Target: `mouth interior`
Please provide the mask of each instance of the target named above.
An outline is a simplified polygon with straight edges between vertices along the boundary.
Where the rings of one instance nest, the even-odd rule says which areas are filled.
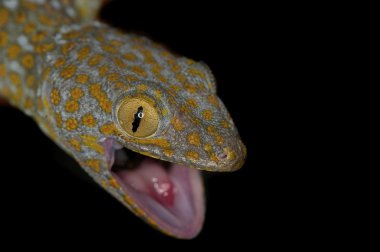
[[[181,238],[192,238],[197,235],[202,227],[204,215],[203,185],[200,172],[198,170],[186,167],[176,164],[148,157],[127,149],[118,144],[113,144],[110,157],[111,169],[111,173],[121,186],[125,192],[133,199],[134,203],[150,217],[162,229],[172,234]]]

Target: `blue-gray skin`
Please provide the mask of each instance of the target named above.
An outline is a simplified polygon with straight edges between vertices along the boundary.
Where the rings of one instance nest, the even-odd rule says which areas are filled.
[[[81,166],[94,180],[136,214],[155,227],[168,234],[180,238],[191,238],[197,235],[201,229],[204,217],[204,206],[203,187],[199,170],[218,171],[235,171],[243,165],[246,151],[231,118],[223,104],[216,95],[215,80],[208,66],[173,54],[163,47],[144,37],[122,33],[104,24],[85,20],[83,6],[75,2],[55,1],[30,5],[29,1],[9,1],[1,0],[0,5],[0,95],[36,120],[41,129],[78,162]],[[124,149],[140,153],[137,164]],[[138,126],[136,132],[132,131],[132,123]],[[133,162],[134,169],[129,168]],[[35,27],[29,27],[31,22]]]

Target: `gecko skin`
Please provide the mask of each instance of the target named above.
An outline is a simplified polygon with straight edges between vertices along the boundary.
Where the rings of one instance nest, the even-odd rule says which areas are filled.
[[[217,172],[237,170],[244,164],[246,151],[232,120],[221,100],[217,97],[215,80],[210,70],[205,64],[175,55],[162,46],[144,37],[131,34],[125,34],[105,24],[93,20],[100,1],[50,0],[0,0],[0,96],[35,120],[43,132],[78,162],[83,169],[102,187],[138,216],[154,227],[168,234],[179,238],[190,239],[197,235],[202,228],[205,210],[201,170]]]

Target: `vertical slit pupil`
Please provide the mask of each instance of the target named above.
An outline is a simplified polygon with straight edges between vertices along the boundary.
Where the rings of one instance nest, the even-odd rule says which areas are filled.
[[[140,124],[142,116],[141,116],[143,111],[143,107],[141,105],[137,110],[137,111],[134,116],[134,120],[132,124],[132,131],[135,133],[137,130]]]

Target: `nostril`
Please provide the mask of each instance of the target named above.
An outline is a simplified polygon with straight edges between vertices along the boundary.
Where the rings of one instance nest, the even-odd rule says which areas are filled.
[[[218,153],[218,158],[221,159],[226,159],[227,158],[227,154],[224,152],[219,154]]]

